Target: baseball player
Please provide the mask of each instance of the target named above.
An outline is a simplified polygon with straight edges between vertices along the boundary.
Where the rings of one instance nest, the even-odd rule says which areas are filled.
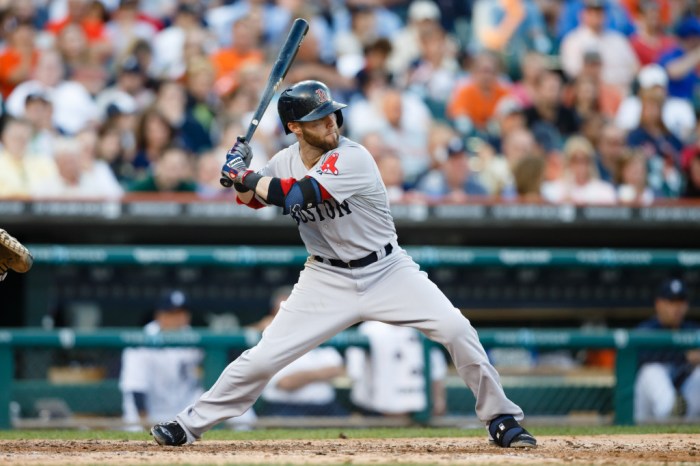
[[[9,269],[19,273],[25,273],[32,267],[33,261],[33,257],[26,247],[22,245],[19,241],[4,230],[0,228],[0,281],[5,280]]]
[[[485,423],[492,441],[502,447],[535,447],[537,440],[518,423],[524,417],[521,408],[506,397],[495,369],[490,363],[474,328],[399,245],[386,190],[371,154],[361,145],[340,135],[339,128],[343,124],[342,104],[334,101],[326,85],[317,81],[302,81],[283,91],[278,102],[278,111],[285,131],[296,136],[297,142],[279,152],[257,173],[247,169],[252,153],[244,138],[240,138],[229,153],[221,174],[231,178],[237,191],[237,201],[254,209],[270,205],[278,206],[297,223],[301,237],[310,255],[291,294],[262,336],[260,342],[227,366],[213,387],[171,421],[155,425],[150,431],[160,445],[180,445],[193,442],[221,421],[243,414],[255,401],[271,377],[288,364],[337,333],[361,321],[372,320],[416,328],[446,347],[460,375],[475,395],[477,416]]]
[[[426,409],[426,392],[424,370],[424,349],[417,330],[409,327],[402,327],[369,320],[359,325],[357,331],[368,338],[370,346],[369,351],[355,347],[348,348],[346,355],[347,372],[352,381],[350,398],[354,405],[366,413],[396,416],[403,416]],[[437,348],[431,348],[431,387],[433,396],[432,411],[433,415],[444,415],[446,407],[446,397],[444,380],[447,374],[447,365],[443,353]]]

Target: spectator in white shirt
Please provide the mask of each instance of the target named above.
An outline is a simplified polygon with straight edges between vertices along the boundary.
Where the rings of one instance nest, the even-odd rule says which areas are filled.
[[[545,200],[554,203],[593,204],[615,204],[617,196],[613,185],[600,179],[595,161],[595,151],[590,142],[582,136],[572,136],[564,146],[564,169],[560,179],[543,183],[542,193]]]
[[[604,82],[617,86],[625,96],[628,92],[629,88],[639,68],[639,62],[629,40],[619,32],[605,28],[605,0],[585,0],[583,10],[581,14],[581,24],[565,36],[561,45],[560,55],[563,69],[570,78],[577,77],[583,66],[583,57],[587,51],[598,51],[602,58],[602,78]]]

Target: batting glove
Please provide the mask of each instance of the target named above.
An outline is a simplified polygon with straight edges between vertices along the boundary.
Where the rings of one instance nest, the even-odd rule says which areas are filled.
[[[236,142],[231,149],[227,152],[227,163],[230,158],[235,157],[240,157],[245,164],[246,168],[250,166],[250,164],[253,154],[250,146],[246,140],[244,136],[238,136]]]
[[[247,170],[247,166],[244,161],[240,156],[236,155],[237,156],[228,157],[227,160],[223,166],[220,174],[224,177],[229,178],[235,182],[240,173],[241,175]]]

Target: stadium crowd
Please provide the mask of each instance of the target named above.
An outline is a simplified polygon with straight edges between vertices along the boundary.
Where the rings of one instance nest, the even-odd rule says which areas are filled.
[[[244,133],[277,52],[296,16],[309,20],[310,30],[288,75],[287,83],[314,78],[329,84],[336,100],[348,103],[342,132],[366,146],[375,157],[393,202],[466,202],[473,199],[528,200],[556,203],[649,204],[658,199],[700,198],[700,127],[696,118],[700,105],[700,3],[693,0],[159,0],[0,0],[0,91],[2,98],[2,128],[0,134],[0,198],[119,198],[130,192],[192,192],[205,199],[234,195],[219,185],[219,168],[236,136]],[[252,142],[255,170],[288,143],[272,102]]]

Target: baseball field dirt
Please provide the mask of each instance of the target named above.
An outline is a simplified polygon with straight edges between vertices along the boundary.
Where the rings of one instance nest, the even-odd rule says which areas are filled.
[[[206,440],[186,447],[159,447],[151,441],[133,440],[0,440],[0,465],[174,465],[305,464],[325,465],[338,464],[371,465],[403,464],[440,465],[544,465],[562,464],[573,465],[700,465],[700,435],[678,434],[609,435],[539,437],[540,446],[535,449],[522,450],[504,449],[489,445],[485,439],[472,437],[454,438],[347,439],[319,440],[245,440],[234,441]]]

